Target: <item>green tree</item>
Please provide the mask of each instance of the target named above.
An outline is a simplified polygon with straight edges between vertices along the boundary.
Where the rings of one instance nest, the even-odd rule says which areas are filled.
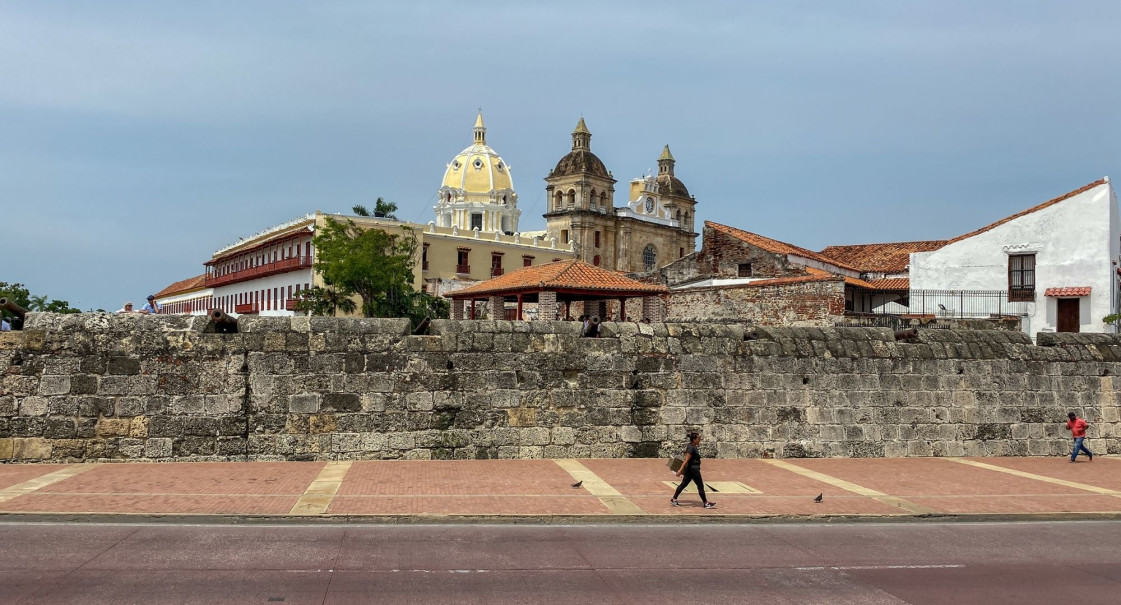
[[[302,290],[297,294],[296,311],[318,316],[334,316],[339,311],[346,313],[352,313],[358,307],[348,292],[344,293],[333,287],[318,287]]]
[[[359,204],[352,207],[354,214],[358,216],[369,217],[382,217],[394,220],[398,220],[395,214],[398,208],[397,204],[393,202],[386,202],[380,197],[376,200],[373,214],[363,205]]]
[[[412,229],[402,226],[402,232],[394,234],[380,229],[363,229],[349,219],[342,222],[328,217],[324,228],[315,236],[314,242],[317,252],[315,269],[327,283],[333,284],[340,294],[357,295],[361,301],[360,310],[364,317],[408,317],[416,324],[426,317],[447,318],[451,306],[443,299],[413,289],[415,258],[418,240]]]
[[[17,305],[29,311],[64,313],[79,313],[79,309],[70,308],[68,301],[51,299],[46,295],[33,295],[22,283],[14,283],[0,282],[0,298],[5,298]],[[14,316],[9,312],[0,310],[0,316],[7,317]]]
[[[29,297],[28,306],[28,311],[36,311],[38,312],[45,311],[48,304],[48,296],[44,295],[33,295]]]

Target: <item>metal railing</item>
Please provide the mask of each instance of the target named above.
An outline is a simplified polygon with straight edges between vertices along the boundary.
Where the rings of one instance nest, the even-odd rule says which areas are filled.
[[[909,295],[908,314],[931,316],[942,318],[986,318],[1004,316],[1018,316],[1026,314],[1032,301],[1017,301],[1009,302],[1009,292],[1001,290],[910,290]]]

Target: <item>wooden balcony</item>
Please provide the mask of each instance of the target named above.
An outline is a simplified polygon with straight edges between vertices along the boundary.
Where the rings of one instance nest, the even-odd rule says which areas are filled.
[[[208,275],[205,279],[205,287],[215,287],[295,270],[311,268],[313,265],[312,258],[308,256],[300,256],[280,260],[247,269],[219,275]]]
[[[470,274],[470,265],[459,265],[457,264],[456,268],[456,272],[460,274]]]
[[[247,304],[238,304],[234,306],[234,312],[237,314],[255,314],[259,313],[259,305],[255,303],[249,303]]]
[[[492,267],[490,273],[491,277],[495,277],[503,275],[503,269],[500,267]]]

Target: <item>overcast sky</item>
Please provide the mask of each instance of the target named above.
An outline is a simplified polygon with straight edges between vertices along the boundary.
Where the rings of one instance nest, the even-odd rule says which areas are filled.
[[[343,211],[381,196],[400,205],[400,219],[428,222],[446,163],[470,143],[476,108],[483,107],[489,143],[512,168],[525,230],[544,229],[543,177],[570,148],[570,132],[582,114],[593,134],[592,147],[618,180],[615,205],[626,203],[627,182],[652,167],[667,142],[677,159],[676,173],[698,199],[697,216],[818,250],[828,245],[954,237],[1108,175],[1121,177],[1121,2],[1112,1],[1017,1],[623,2],[250,1],[102,2],[0,2],[0,259],[0,281],[14,281],[83,309],[117,309],[126,298],[137,302],[174,281],[199,274],[214,251],[254,232],[317,210]]]

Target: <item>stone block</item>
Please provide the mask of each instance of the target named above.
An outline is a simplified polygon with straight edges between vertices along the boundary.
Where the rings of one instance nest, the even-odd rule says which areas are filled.
[[[70,376],[56,375],[46,375],[41,378],[39,388],[39,394],[47,396],[56,395],[64,395],[70,393],[71,383]]]
[[[47,413],[49,405],[49,401],[46,397],[36,396],[28,396],[19,401],[19,416],[43,416]]]
[[[150,438],[145,440],[144,445],[144,457],[156,459],[161,458],[166,458],[172,456],[173,446],[173,439],[169,438]]]
[[[13,439],[13,450],[11,459],[16,460],[46,460],[52,458],[52,445],[50,440],[36,437],[34,438],[21,438]]]
[[[288,396],[288,412],[296,414],[314,414],[320,412],[320,395],[312,393],[306,393],[304,394],[296,394]]]

